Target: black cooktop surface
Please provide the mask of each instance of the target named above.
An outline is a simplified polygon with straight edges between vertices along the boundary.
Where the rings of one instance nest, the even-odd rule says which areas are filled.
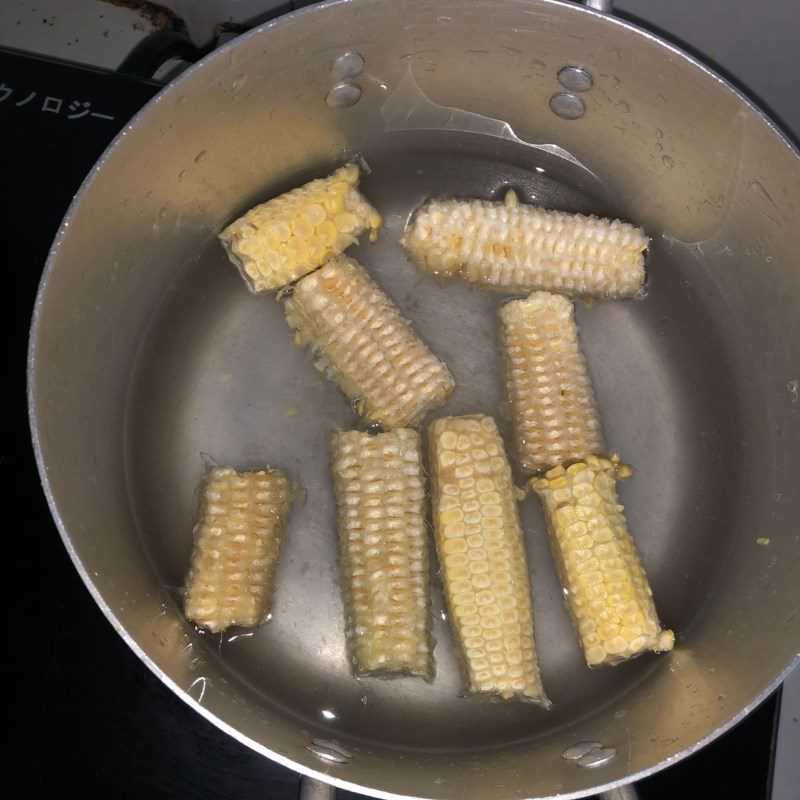
[[[12,796],[53,798],[73,788],[79,797],[263,800],[297,797],[299,778],[289,770],[269,761],[225,735],[171,694],[128,649],[100,612],[72,566],[51,519],[39,483],[29,439],[23,386],[28,329],[35,293],[52,238],[78,186],[110,140],[160,88],[158,83],[0,49],[0,151],[3,155],[1,229],[6,276],[12,277],[9,301],[11,398],[10,450],[3,453],[5,503],[24,510],[4,533],[13,549],[3,568],[19,578],[6,628],[12,671],[10,683],[22,713],[8,724],[21,753],[5,760],[21,789]],[[737,727],[694,756],[644,781],[639,787],[643,800],[704,796],[768,798],[774,722],[778,703],[774,695]]]

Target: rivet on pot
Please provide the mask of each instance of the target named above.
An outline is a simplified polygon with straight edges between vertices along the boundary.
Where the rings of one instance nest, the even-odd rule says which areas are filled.
[[[610,747],[596,748],[580,758],[576,762],[579,767],[590,768],[594,768],[602,766],[610,762],[616,756],[617,752],[616,748]]]
[[[562,752],[562,758],[573,761],[580,767],[587,768],[594,768],[602,766],[610,762],[617,755],[617,749],[614,747],[604,747],[601,742],[591,741],[585,741],[576,743]]]
[[[327,105],[333,108],[347,108],[355,104],[361,98],[362,92],[361,88],[357,84],[351,83],[340,83],[333,87],[328,93],[325,99]]]
[[[364,59],[359,53],[353,52],[346,52],[333,61],[331,67],[331,73],[337,78],[342,81],[348,81],[360,75],[363,70],[364,64]]]
[[[581,741],[567,748],[561,753],[561,757],[568,760],[576,761],[592,751],[603,747],[603,743],[596,741]]]
[[[575,66],[565,66],[558,72],[557,77],[560,84],[566,89],[571,92],[585,92],[592,88],[593,83],[593,79],[589,71],[581,67]]]
[[[581,118],[584,114],[586,110],[585,104],[580,98],[573,94],[563,93],[557,93],[550,98],[549,105],[552,112],[557,116],[566,120],[573,120]]]
[[[352,753],[335,740],[317,738],[312,740],[312,743],[305,748],[323,760],[329,762],[334,763],[345,764],[353,757]]]

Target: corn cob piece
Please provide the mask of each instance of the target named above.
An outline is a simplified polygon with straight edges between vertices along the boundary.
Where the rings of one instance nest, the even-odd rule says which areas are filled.
[[[290,483],[285,475],[277,470],[238,473],[230,468],[213,468],[207,478],[195,533],[195,543],[186,589],[185,614],[200,627],[217,633],[233,625],[252,627],[258,625],[267,616],[272,593],[273,575],[278,557],[284,523],[287,516],[291,495]]]
[[[542,209],[534,206],[519,204],[515,193],[509,190],[503,203],[478,200],[437,200],[429,202],[416,213],[401,242],[415,263],[427,272],[447,277],[453,275],[485,288],[514,293],[546,290],[568,294],[617,298],[634,296],[641,288],[645,278],[643,253],[649,241],[642,230],[624,222]]]
[[[359,431],[336,432],[332,437],[332,465],[337,503],[340,558],[347,609],[347,637],[354,672],[358,675],[403,673],[420,676],[429,680],[433,677],[432,645],[430,612],[428,547],[425,516],[425,483],[421,459],[419,434],[413,429],[399,429],[373,436]]]
[[[285,300],[286,320],[296,331],[297,344],[310,344],[316,352],[318,368],[336,381],[366,419],[389,429],[416,425],[430,409],[441,406],[454,388],[453,379],[443,363],[428,350],[386,295],[376,286],[357,262],[341,255],[328,262],[323,268],[299,281],[292,295]]]
[[[494,419],[483,415],[438,418],[430,426],[430,459],[435,540],[454,634],[460,646],[467,675],[467,688],[470,693],[494,693],[506,698],[519,697],[550,707],[542,686],[534,641],[530,582],[518,509],[517,492]]]
[[[223,230],[219,237],[231,260],[237,267],[250,288],[255,292],[280,288],[315,269],[356,242],[362,233],[369,229],[370,242],[375,240],[382,221],[380,215],[358,191],[359,169],[355,164],[350,164],[321,179],[317,179],[257,206]]]
[[[527,472],[533,472],[604,451],[602,436],[590,380],[580,345],[571,301],[565,297],[544,292],[536,292],[526,299],[513,301],[503,306],[500,313],[505,380],[515,437],[516,450],[520,467]]]
[[[647,578],[627,526],[615,485],[617,474],[624,477],[625,471],[618,461],[588,455],[585,460],[567,467],[559,466],[548,471],[545,476],[532,479],[531,486],[539,494],[545,509],[551,546],[568,602],[574,625],[581,641],[587,663],[591,666],[618,662],[649,650],[657,652],[671,650],[674,645],[674,632],[661,628]]]

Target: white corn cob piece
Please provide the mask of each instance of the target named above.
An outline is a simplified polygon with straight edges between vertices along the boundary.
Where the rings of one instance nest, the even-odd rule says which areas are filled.
[[[273,576],[278,557],[283,529],[291,498],[291,485],[286,476],[278,470],[239,473],[231,468],[213,468],[207,476],[195,533],[195,542],[186,589],[185,614],[200,627],[217,633],[233,625],[252,627],[261,623],[268,614],[272,591]]]
[[[382,221],[380,215],[358,191],[359,169],[355,164],[348,164],[325,178],[317,179],[257,206],[229,225],[219,236],[231,260],[239,269],[248,286],[255,292],[278,289],[315,269],[356,242],[361,234],[368,230],[370,241],[374,241]]]
[[[477,200],[433,200],[419,209],[406,231],[402,243],[415,263],[425,271],[445,277],[455,275],[472,284],[509,293],[527,293],[537,289],[567,294],[613,298],[631,297],[641,289],[645,276],[643,255],[649,241],[642,230],[624,222],[542,209],[535,206],[519,204],[515,192],[509,191],[504,202]]]
[[[365,418],[388,429],[417,425],[429,410],[442,405],[454,388],[453,379],[443,363],[419,339],[391,301],[371,279],[357,261],[339,255],[319,270],[301,279],[285,302],[287,321],[296,331],[296,343],[311,345],[317,355],[317,366],[335,380]]]
[[[509,302],[500,309],[501,333],[505,380],[519,466],[530,473],[603,452],[603,440],[591,384],[580,344],[571,301],[565,297],[544,292],[536,292],[526,299]]]
[[[357,431],[337,432],[332,435],[332,466],[337,504],[341,570],[345,588],[348,645],[355,675],[366,675],[402,673],[420,676],[429,680],[433,677],[429,582],[429,562],[425,512],[425,481],[421,459],[419,434],[413,429],[400,429],[375,435]]]
[[[587,663],[591,666],[620,662],[650,649],[657,652],[671,650],[674,645],[674,632],[661,628],[647,578],[626,523],[623,506],[619,503],[615,483],[617,476],[625,477],[631,470],[617,461],[588,455],[585,460],[567,467],[559,466],[550,470],[543,477],[531,479],[531,486],[539,494],[545,509],[551,546],[568,602],[573,622],[579,636]]]
[[[463,656],[469,693],[493,693],[505,698],[518,697],[549,707],[541,681],[534,640],[530,581],[518,508],[518,495],[494,419],[483,415],[438,418],[430,426],[429,434],[434,532],[451,624]]]

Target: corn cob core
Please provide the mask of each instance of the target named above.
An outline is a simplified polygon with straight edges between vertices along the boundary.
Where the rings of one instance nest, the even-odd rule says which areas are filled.
[[[432,646],[430,627],[429,569],[425,514],[425,483],[421,459],[419,434],[410,428],[374,435],[356,431],[338,432],[332,435],[332,466],[337,504],[340,557],[347,611],[347,633],[351,659],[356,674],[408,673],[429,679],[433,677]]]
[[[359,169],[355,164],[350,164],[321,179],[317,179],[257,206],[229,225],[219,236],[231,260],[238,268],[250,288],[255,292],[280,288],[317,268],[330,258],[343,252],[367,229],[370,233],[370,241],[375,241],[382,220],[380,215],[358,191]]]
[[[443,363],[420,340],[389,299],[354,260],[341,255],[328,262],[324,267],[299,281],[292,295],[284,300],[288,324],[296,330],[296,343],[312,345],[316,353],[318,367],[334,379],[367,420],[389,429],[416,425],[430,409],[441,406],[454,388],[453,379]]]
[[[290,483],[285,475],[277,470],[238,473],[231,468],[214,468],[208,474],[201,503],[198,523],[195,529],[195,543],[187,582],[185,609],[186,616],[199,626],[213,632],[219,632],[232,625],[251,627],[258,625],[267,615],[272,592],[273,575],[278,557],[284,523],[287,516],[291,495]]]
[[[615,482],[618,466],[616,460],[588,456],[585,460],[567,467],[559,466],[547,472],[544,477],[532,479],[531,486],[539,494],[545,509],[551,545],[568,601],[573,621],[580,638],[587,662],[590,666],[617,662],[637,655],[646,650],[662,651],[671,650],[674,645],[674,632],[661,628],[646,575],[627,527],[622,506],[619,502]]]
[[[500,314],[505,380],[519,464],[526,472],[534,472],[604,451],[603,442],[591,384],[578,338],[578,330],[574,319],[572,302],[565,297],[544,292],[536,292],[526,299],[511,302],[501,307]]]
[[[431,273],[444,276],[456,275],[468,282],[485,288],[514,293],[544,290],[577,295],[594,295],[612,298],[630,297],[641,289],[645,278],[643,253],[649,241],[642,230],[624,222],[542,209],[534,206],[519,204],[515,193],[511,190],[503,203],[480,200],[434,200],[419,208],[401,242],[417,265]]]
[[[549,707],[542,685],[534,642],[530,582],[518,509],[517,492],[494,419],[483,415],[439,418],[430,425],[430,461],[435,539],[453,631],[461,650],[466,671],[468,691],[472,693],[495,693],[507,698],[518,696]]]

